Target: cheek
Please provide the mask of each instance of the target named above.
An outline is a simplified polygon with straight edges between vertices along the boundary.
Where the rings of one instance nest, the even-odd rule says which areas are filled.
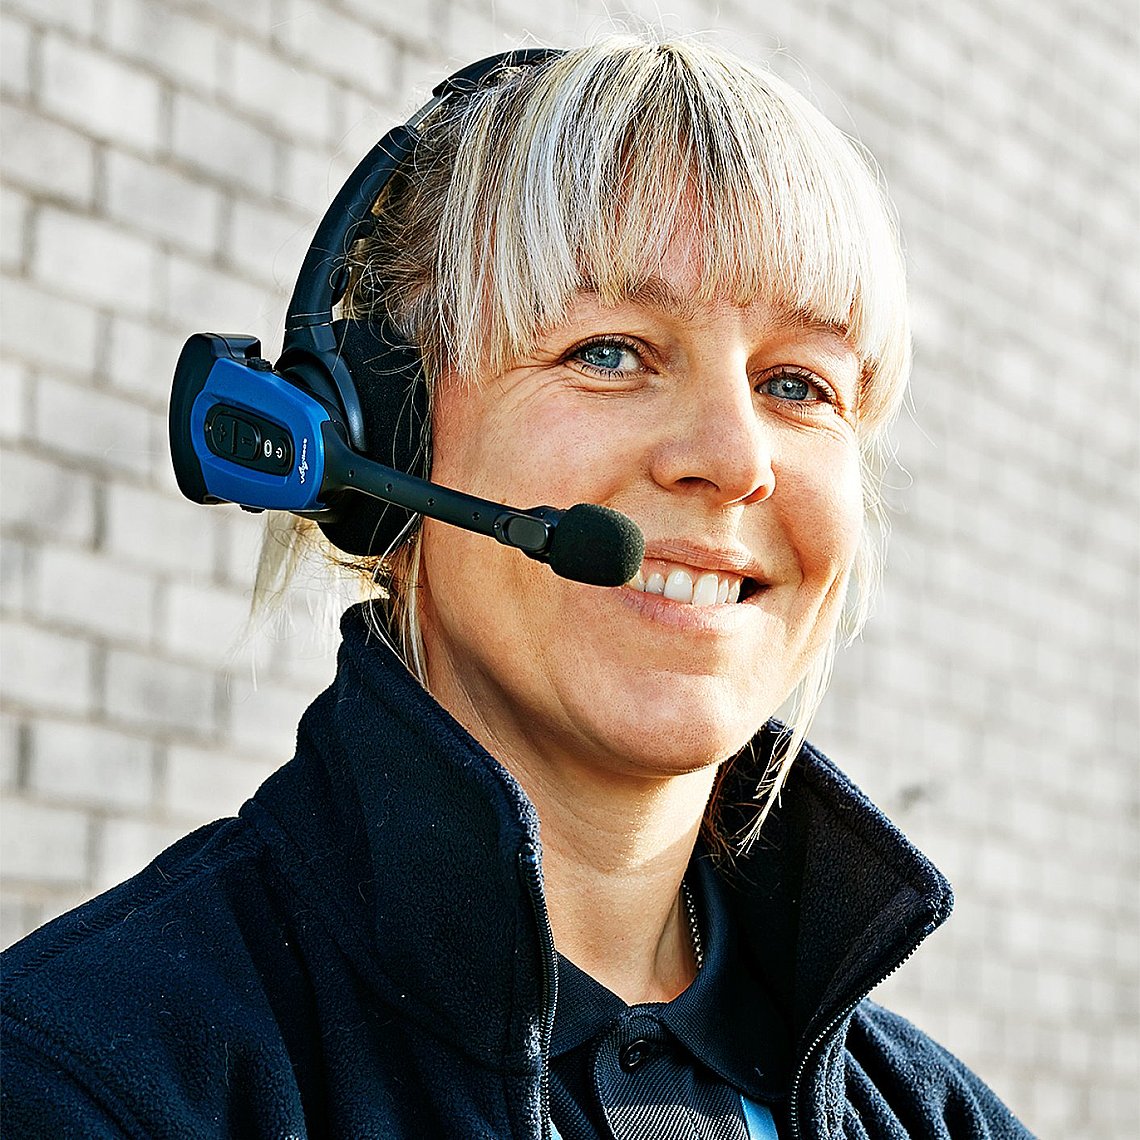
[[[432,410],[432,480],[458,489],[477,493],[479,488],[471,485],[472,478],[488,466],[482,455],[490,429],[478,392],[459,388],[455,384],[440,384]]]
[[[862,536],[864,508],[860,467],[857,451],[852,447],[837,449],[835,454],[816,457],[816,462],[801,467],[794,475],[794,484],[789,495],[788,516],[803,576],[813,580],[844,578],[854,559]]]
[[[516,407],[511,393],[492,388],[461,390],[452,387],[441,393],[433,412],[433,480],[467,492],[525,507],[537,505],[540,500],[528,501],[536,492],[541,497],[545,479],[575,465],[574,455],[580,456],[584,434],[545,407]]]
[[[434,458],[432,479],[461,490],[524,508],[545,504],[565,508],[580,502],[606,502],[628,478],[629,456],[636,453],[637,439],[626,421],[609,408],[551,394],[551,398],[516,404],[510,393],[491,392],[486,399],[479,393],[451,393],[433,413]]]
[[[457,640],[474,659],[482,649],[493,655],[495,638],[510,629],[517,642],[527,633],[519,628],[525,601],[547,584],[549,569],[485,535],[476,534],[426,518],[423,525],[422,619],[432,642]],[[526,508],[548,502],[542,483],[547,451],[536,442],[525,417],[516,416],[510,397],[494,386],[462,388],[453,384],[441,389],[433,409],[433,481],[484,498]]]

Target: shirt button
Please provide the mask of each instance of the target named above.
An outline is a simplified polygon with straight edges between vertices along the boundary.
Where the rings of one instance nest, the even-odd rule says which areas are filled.
[[[651,1043],[642,1037],[622,1046],[619,1055],[619,1063],[624,1072],[631,1073],[637,1071],[649,1059],[652,1049]]]

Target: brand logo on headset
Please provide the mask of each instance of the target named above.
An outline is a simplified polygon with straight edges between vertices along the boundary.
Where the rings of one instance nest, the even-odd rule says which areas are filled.
[[[298,470],[300,482],[304,485],[309,468],[307,461],[307,437],[304,437],[302,443],[301,455]]]

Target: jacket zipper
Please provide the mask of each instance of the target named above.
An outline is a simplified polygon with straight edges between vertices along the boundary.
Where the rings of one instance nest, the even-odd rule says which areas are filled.
[[[874,989],[900,969],[914,954],[925,939],[940,925],[941,919],[936,916],[927,923],[918,937],[900,959],[868,986],[821,1030],[804,1053],[794,1076],[791,1090],[789,1119],[793,1140],[798,1140],[802,1137],[798,1108],[801,1083],[813,1054],[841,1023],[849,1017],[863,1000],[867,998]]]
[[[540,941],[543,995],[542,1000],[540,1046],[540,1104],[542,1140],[550,1140],[551,1132],[549,1076],[549,1061],[557,994],[557,971],[554,939],[543,894],[538,851],[533,843],[527,843],[519,852],[519,859],[528,895],[533,910]]]

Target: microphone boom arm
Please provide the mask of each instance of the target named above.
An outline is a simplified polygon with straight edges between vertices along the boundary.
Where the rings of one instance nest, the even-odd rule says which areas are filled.
[[[336,491],[351,489],[462,528],[494,538],[502,544],[515,548],[540,562],[548,562],[557,524],[564,512],[548,506],[521,510],[476,497],[385,466],[350,449],[335,426],[327,420],[322,426],[324,458],[324,476],[321,487],[321,499],[335,498]]]

